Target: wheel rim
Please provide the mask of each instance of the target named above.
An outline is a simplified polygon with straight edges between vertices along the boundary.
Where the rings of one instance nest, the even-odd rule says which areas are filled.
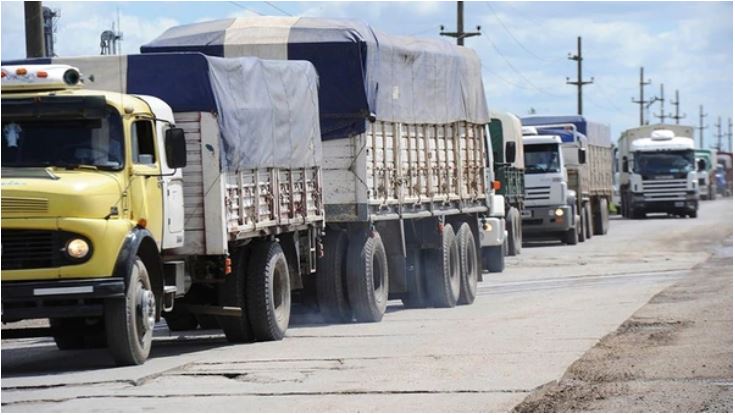
[[[155,323],[155,311],[156,307],[155,300],[155,296],[146,284],[147,278],[147,273],[141,269],[140,265],[136,263],[133,270],[134,274],[131,281],[135,286],[136,291],[133,298],[135,298],[135,324],[138,342],[143,346],[146,336],[152,333]]]
[[[278,265],[275,268],[273,278],[273,301],[274,313],[278,326],[284,329],[288,324],[290,313],[290,283],[286,265],[283,261],[279,261]]]

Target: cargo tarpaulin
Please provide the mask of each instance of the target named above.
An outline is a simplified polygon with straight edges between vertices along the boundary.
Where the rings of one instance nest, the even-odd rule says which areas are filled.
[[[206,56],[200,53],[160,53],[156,54],[42,59],[7,62],[3,64],[44,63],[69,64],[81,70],[87,88],[141,95],[150,95],[162,99],[176,112],[200,111],[217,113],[222,151],[221,164],[223,169],[230,170],[273,167],[290,168],[310,167],[321,164],[321,145],[318,114],[317,76],[312,64],[304,61],[273,61],[254,58],[221,58]]]
[[[388,35],[374,30],[369,26],[358,21],[300,17],[267,17],[263,16],[220,20],[173,27],[140,49],[144,53],[192,50],[215,56],[256,56],[262,58],[288,60],[309,60],[315,67],[320,79],[319,99],[322,135],[324,139],[338,138],[365,132],[365,120],[373,116],[380,120],[396,122],[438,124],[460,121],[479,123],[489,122],[479,59],[473,50],[452,45],[447,41]]]

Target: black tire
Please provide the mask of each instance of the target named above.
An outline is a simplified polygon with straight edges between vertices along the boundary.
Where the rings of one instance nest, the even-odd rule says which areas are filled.
[[[577,245],[578,241],[578,234],[579,234],[576,227],[572,227],[564,233],[562,240],[562,242],[568,245]]]
[[[583,207],[580,211],[580,217],[577,223],[578,238],[578,242],[581,243],[585,242],[586,238],[586,225],[587,221],[586,214],[586,208]]]
[[[376,322],[381,321],[386,309],[388,297],[389,280],[387,255],[380,235],[374,231],[367,235],[360,233],[350,240],[348,251],[347,283],[348,297],[355,319],[359,322]]]
[[[289,270],[287,259],[279,243],[274,241],[257,243],[253,250],[249,266],[246,292],[248,312],[251,328],[255,339],[259,341],[269,341],[280,340],[284,337],[289,325],[291,306],[291,294]]]
[[[227,275],[224,283],[220,284],[218,293],[219,305],[241,308],[241,316],[216,316],[217,320],[225,335],[228,341],[234,343],[250,342],[254,339],[248,316],[246,301],[247,262],[249,258],[249,249],[246,248],[235,252],[232,256],[232,270],[231,274]]]
[[[585,235],[587,240],[592,239],[593,235],[593,216],[592,212],[591,205],[590,203],[587,203],[584,209],[586,214],[585,231]]]
[[[522,244],[522,238],[520,230],[520,216],[517,209],[511,206],[506,217],[506,229],[508,233],[507,246],[507,256],[513,256],[520,255]]]
[[[690,218],[697,218],[698,214],[698,211],[696,210],[690,210],[688,214]]]
[[[594,218],[594,227],[593,227],[595,235],[603,235],[607,234],[609,226],[609,210],[608,203],[606,198],[601,198],[598,202],[598,214]]]
[[[405,308],[423,308],[428,306],[429,302],[426,291],[426,287],[421,249],[416,246],[407,246],[406,283],[407,283],[406,292],[400,296]]]
[[[316,279],[316,291],[320,312],[325,322],[330,323],[343,323],[352,321],[352,311],[350,307],[346,286],[346,271],[348,242],[348,237],[345,231],[341,230],[335,231],[328,229],[324,242],[324,255],[319,261]]]
[[[505,262],[504,260],[505,256],[503,252],[502,246],[493,246],[489,247],[485,247],[481,248],[483,267],[485,269],[492,273],[498,273],[503,271],[505,266]]]
[[[439,250],[426,250],[424,253],[424,262],[427,285],[427,292],[433,307],[450,308],[456,306],[460,294],[461,286],[461,276],[459,252],[459,245],[453,229],[451,225],[445,223],[441,236],[441,244],[442,248]]]
[[[460,294],[457,303],[464,305],[473,303],[476,297],[478,280],[480,271],[479,258],[475,239],[470,227],[467,223],[463,223],[460,228],[458,237],[460,260]]]
[[[197,318],[194,314],[175,305],[172,311],[163,313],[164,318],[170,331],[182,331],[195,330],[198,326]]]
[[[156,313],[156,299],[151,287],[150,280],[146,266],[140,258],[136,257],[126,281],[126,294],[124,298],[106,299],[104,304],[105,326],[108,346],[113,358],[118,365],[138,365],[144,363],[149,355],[151,347]]]
[[[103,320],[99,318],[81,318],[53,318],[49,319],[52,335],[59,350],[71,350],[101,348],[107,347]]]

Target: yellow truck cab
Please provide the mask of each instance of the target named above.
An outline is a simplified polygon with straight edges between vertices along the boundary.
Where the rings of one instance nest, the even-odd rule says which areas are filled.
[[[53,335],[60,349],[96,346],[106,342],[118,364],[140,364],[148,357],[154,325],[165,308],[172,306],[176,287],[165,283],[160,251],[184,245],[182,169],[187,162],[183,130],[174,128],[172,110],[158,98],[83,89],[78,69],[63,65],[2,66],[2,322],[12,322],[24,319],[49,318]]]

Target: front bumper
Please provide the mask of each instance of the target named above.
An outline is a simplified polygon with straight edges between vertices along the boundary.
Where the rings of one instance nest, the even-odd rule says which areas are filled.
[[[574,223],[573,212],[572,207],[568,205],[562,206],[549,206],[527,207],[523,213],[522,227],[523,235],[540,235],[544,234],[564,232],[573,227]],[[559,217],[553,213],[558,209],[563,210],[563,215]]]
[[[669,200],[665,201],[661,200],[654,201],[646,200],[644,194],[633,194],[631,202],[631,207],[643,213],[665,213],[680,214],[698,210],[699,199],[698,192],[692,191],[693,192],[688,192],[685,198],[678,200]]]
[[[483,247],[498,246],[503,244],[505,240],[505,218],[487,217],[480,220],[479,227],[480,246]]]
[[[117,277],[47,281],[2,282],[2,322],[8,322],[26,319],[49,318],[84,317],[101,316],[103,312],[103,300],[109,298],[122,298],[125,294],[125,286],[123,278]]]

